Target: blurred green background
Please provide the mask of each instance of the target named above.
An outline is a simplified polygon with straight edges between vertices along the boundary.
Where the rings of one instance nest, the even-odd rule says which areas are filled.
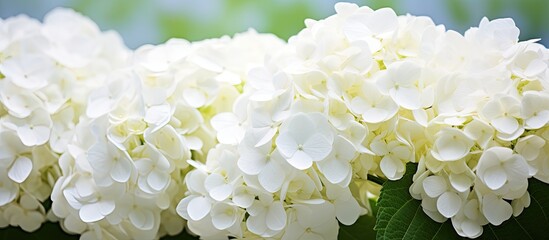
[[[26,14],[35,18],[42,19],[45,13],[58,6],[70,7],[90,17],[104,30],[113,29],[119,32],[128,46],[134,48],[147,43],[155,44],[163,42],[172,37],[177,37],[195,40],[216,37],[243,31],[251,27],[261,32],[270,32],[286,39],[304,27],[303,20],[307,18],[319,19],[324,18],[334,13],[333,6],[338,0],[165,0],[71,0],[0,0],[0,18],[5,18],[19,14]],[[549,35],[549,1],[544,0],[383,0],[350,0],[356,3],[374,8],[390,6],[399,14],[426,15],[432,17],[437,24],[444,24],[447,28],[463,32],[471,26],[477,26],[483,16],[490,18],[512,17],[521,30],[521,39],[542,38],[542,42],[547,46]]]

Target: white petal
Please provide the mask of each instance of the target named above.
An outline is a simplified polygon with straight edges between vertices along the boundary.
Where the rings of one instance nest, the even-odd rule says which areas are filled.
[[[230,112],[223,112],[225,113],[220,113],[214,116],[211,120],[211,124],[214,129],[218,131],[222,130],[222,129],[234,126],[239,124],[239,120],[236,115]]]
[[[449,179],[452,186],[453,187],[458,191],[460,192],[464,192],[471,188],[472,183],[473,185],[473,180],[466,175],[464,174],[456,174],[452,173],[449,175]]]
[[[475,238],[481,235],[483,231],[483,229],[481,225],[473,221],[470,221],[466,220],[461,224],[461,228],[467,237],[471,238]]]
[[[144,118],[144,121],[150,124],[154,124],[156,126],[162,126],[167,123],[169,122],[171,115],[171,109],[170,105],[167,104],[163,105],[152,106],[148,108]]]
[[[228,228],[235,224],[236,220],[236,216],[235,213],[236,209],[233,207],[227,204],[223,203],[217,203],[212,209],[212,222],[213,226],[219,230],[223,230]]]
[[[356,155],[357,150],[356,149],[352,143],[348,140],[341,136],[338,136],[334,142],[334,146],[333,147],[334,151],[336,151],[336,158],[345,162],[351,161]],[[351,131],[357,131],[358,129],[357,130],[356,128]],[[352,132],[351,134],[357,134],[356,132]],[[362,130],[364,129],[359,129]]]
[[[193,88],[186,88],[183,92],[183,97],[188,104],[192,107],[194,108],[198,108],[202,106],[206,103],[206,96],[202,92],[197,89]]]
[[[28,232],[33,232],[39,229],[41,225],[45,220],[45,216],[41,213],[37,211],[32,211],[25,213],[25,215],[19,215],[24,219],[20,220],[19,226],[24,230]]]
[[[285,174],[283,169],[281,168],[279,164],[271,160],[267,164],[259,174],[258,177],[259,182],[262,187],[269,192],[273,193],[279,190],[284,182],[285,178]]]
[[[233,186],[230,184],[225,184],[218,186],[210,190],[209,193],[212,198],[218,201],[223,201],[228,198],[231,194],[233,190]]]
[[[265,214],[261,216],[250,216],[246,221],[246,227],[253,233],[260,235],[264,233],[267,229]]]
[[[211,204],[210,200],[209,200],[204,197],[197,197],[192,199],[189,203],[187,208],[187,212],[191,220],[196,221],[198,221],[202,219],[207,215],[208,215],[211,209]]]
[[[512,214],[512,206],[508,203],[502,199],[498,197],[493,194],[488,194],[483,198],[482,207],[482,211],[488,221],[494,225],[498,226],[506,220],[510,218]]]
[[[272,230],[277,231],[284,229],[286,225],[287,218],[286,213],[283,206],[281,202],[277,201],[276,201],[271,204],[271,205],[268,210],[266,218],[266,223],[268,228]]]
[[[368,108],[364,113],[363,111],[362,117],[365,122],[372,123],[379,123],[385,121],[391,117],[397,112],[395,111],[391,112],[389,111],[394,109],[386,109],[381,107],[377,107],[375,108]]]
[[[393,92],[392,96],[394,101],[399,105],[404,108],[411,110],[415,110],[421,108],[421,94],[418,89],[414,88],[410,88],[400,87]]]
[[[17,134],[19,137],[22,143],[27,146],[33,146],[38,145],[38,141],[33,130],[28,126],[17,127]]]
[[[303,144],[303,150],[306,154],[310,156],[313,161],[319,161],[324,159],[331,152],[332,148],[332,142],[329,141],[326,137],[318,133],[313,135]]]
[[[352,197],[351,197],[344,201],[340,200],[336,200],[335,202],[336,216],[337,218],[342,224],[350,226],[350,225],[354,224],[359,217],[361,212],[361,209],[357,201]]]
[[[109,112],[111,109],[112,99],[111,101],[108,97],[108,93],[109,95],[108,89],[98,89],[98,90],[94,92],[90,95],[88,103],[88,107],[86,109],[86,113],[88,117],[93,118],[97,118]]]
[[[81,209],[79,211],[79,215],[82,221],[89,223],[98,221],[104,218],[105,216],[100,213],[98,204],[96,203],[92,203],[94,204],[89,204],[83,205]]]
[[[525,127],[527,127],[530,129],[538,129],[542,127],[548,123],[549,121],[549,111],[541,111],[536,114],[536,115],[531,117],[527,119],[525,119]]]
[[[77,216],[72,215],[68,215],[68,217],[63,220],[63,224],[66,229],[70,232],[77,233],[83,233],[87,228],[87,224],[82,222]]]
[[[132,224],[139,229],[144,230],[149,230],[153,228],[154,224],[154,217],[153,213],[149,210],[144,209],[142,210],[134,209],[136,210],[131,211],[128,216]]]
[[[256,150],[257,149],[249,150],[239,149],[241,153],[239,160],[238,160],[237,164],[240,170],[245,173],[251,175],[257,175],[264,168],[267,163],[266,155]]]
[[[188,211],[187,211],[189,203],[193,198],[195,198],[197,197],[192,195],[184,198],[180,201],[176,207],[176,211],[178,214],[180,216],[186,220],[189,220],[190,218],[189,214],[188,216]]]
[[[105,216],[113,212],[115,208],[115,202],[111,200],[105,200],[95,203],[97,204],[99,213],[100,213]]]
[[[330,182],[334,184],[337,184],[341,182],[345,179],[346,179],[347,175],[350,174],[351,168],[350,164],[336,159],[326,159],[326,160],[319,162],[317,162],[317,167],[318,165],[319,169],[324,175],[328,180]]]
[[[434,175],[428,177],[424,179],[423,183],[423,187],[425,192],[429,197],[434,198],[438,197],[439,196],[443,193],[447,191],[448,187],[446,181],[443,177]]]
[[[220,143],[231,145],[235,145],[239,143],[243,137],[244,135],[243,128],[239,126],[232,126],[219,131],[217,134],[217,138]]]
[[[251,206],[254,200],[255,196],[247,191],[246,187],[242,186],[239,186],[234,190],[232,200],[236,205],[242,208],[247,208]]]
[[[147,177],[147,182],[150,187],[157,191],[159,191],[168,185],[170,179],[168,173],[166,173],[162,172],[157,169],[156,169],[152,171],[151,171]]]
[[[298,144],[294,138],[289,133],[285,132],[286,133],[282,133],[277,137],[276,142],[276,144],[277,148],[282,155],[286,158],[290,158],[295,154],[298,149]]]
[[[391,8],[383,8],[378,10],[368,15],[368,21],[362,22],[369,28],[372,33],[376,34],[380,34],[395,30],[398,26],[398,22],[396,14]]]
[[[209,191],[212,189],[225,184],[225,178],[221,175],[217,173],[212,173],[206,177],[204,182],[204,186],[207,191]]]
[[[515,118],[511,117],[501,117],[499,118],[493,119],[491,122],[494,127],[495,128],[500,132],[507,134],[511,134],[515,132],[519,127],[518,121]]]
[[[21,183],[26,180],[30,173],[33,167],[33,163],[32,162],[29,158],[22,156],[16,159],[10,169],[8,173],[9,178],[18,183]]]
[[[108,151],[110,151],[109,150],[104,142],[99,142],[90,147],[90,148],[87,153],[87,159],[89,163],[89,164],[95,171],[102,172],[108,171],[111,167],[112,163],[112,155],[111,157]]]
[[[302,151],[296,151],[291,158],[286,159],[288,163],[294,167],[299,170],[304,170],[310,168],[312,165],[313,161],[309,155]]]
[[[437,203],[437,210],[445,217],[450,218],[457,214],[461,207],[461,203],[462,201],[461,199],[456,193],[452,192],[445,192],[438,198]]]
[[[122,156],[121,155],[120,159],[116,160],[115,161],[110,172],[110,175],[112,179],[118,182],[124,183],[128,181],[131,175],[131,174],[133,167],[131,161],[126,158]]]
[[[311,116],[301,113],[295,115],[289,122],[281,131],[285,133],[287,132],[294,138],[297,143],[303,144],[309,137],[318,132],[319,129],[315,129],[316,124],[311,118]]]
[[[286,229],[282,238],[282,240],[290,240],[303,239],[304,236],[303,236],[306,231],[306,229],[299,224],[295,222],[294,223],[290,223]]]
[[[19,190],[18,186],[12,182],[6,179],[2,180],[7,182],[4,182],[2,187],[0,187],[0,206],[3,206],[12,201],[18,196]]]
[[[399,160],[393,158],[388,155],[384,157],[383,157],[380,163],[380,167],[383,173],[388,179],[392,180],[396,180],[402,177],[403,173],[399,170],[403,169],[404,164]]]
[[[537,75],[541,73],[547,69],[547,64],[543,61],[539,59],[535,59],[531,61],[524,71],[524,74],[529,77],[532,77]]]
[[[497,166],[493,166],[485,171],[484,174],[483,179],[482,179],[487,186],[492,190],[496,190],[502,187],[507,181],[507,175],[504,168]]]
[[[436,140],[435,145],[436,149],[431,150],[431,152],[436,159],[442,161],[454,161],[460,159],[464,157],[469,153],[471,146],[472,141],[470,141],[461,133],[457,135],[451,135],[454,133],[449,133],[447,136],[446,133],[440,137]]]

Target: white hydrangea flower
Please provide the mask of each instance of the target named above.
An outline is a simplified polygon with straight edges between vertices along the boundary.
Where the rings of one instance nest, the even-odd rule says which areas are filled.
[[[298,113],[287,120],[280,128],[280,134],[276,140],[277,149],[281,154],[291,165],[300,170],[304,170],[311,167],[314,162],[321,161],[325,159],[332,150],[332,146],[334,139],[333,133],[326,119],[322,115],[308,114],[302,114]]]
[[[55,182],[60,174],[58,159],[65,152],[81,113],[85,112],[86,100],[91,91],[101,86],[105,81],[105,76],[114,70],[125,66],[129,53],[118,34],[111,32],[101,32],[95,23],[72,10],[57,8],[46,14],[42,23],[22,15],[0,21],[0,36],[0,86],[0,127],[1,141],[9,141],[9,144],[3,144],[0,153],[6,165],[0,177],[3,181],[1,206],[11,215],[6,219],[13,226],[18,226],[27,232],[35,231],[46,219],[46,213],[41,205],[49,196]]]
[[[106,84],[89,95],[87,108],[80,110],[86,115],[76,127],[78,132],[69,142],[68,152],[62,155],[61,168],[63,173],[56,185],[52,196],[54,213],[60,218],[67,229],[83,236],[115,236],[119,239],[149,239],[158,238],[166,234],[178,234],[184,227],[165,222],[177,213],[195,221],[188,225],[190,230],[203,235],[202,229],[211,227],[216,230],[212,235],[228,232],[233,236],[240,236],[240,227],[245,211],[238,207],[252,201],[247,201],[244,193],[237,194],[237,186],[244,182],[237,164],[238,156],[228,147],[214,148],[217,130],[223,130],[214,118],[219,113],[231,110],[248,67],[256,65],[263,60],[264,52],[273,51],[271,44],[281,44],[278,39],[251,31],[236,36],[232,39],[227,37],[194,43],[176,39],[157,46],[144,46],[135,51],[131,64],[125,69],[110,72]],[[247,44],[261,52],[247,55],[238,60],[239,64],[233,65],[234,55],[228,54],[241,48],[240,44]],[[202,178],[192,172],[185,177],[190,163],[194,166],[202,166],[211,170]],[[225,202],[232,198],[234,191],[235,196],[241,197],[240,205]],[[180,198],[187,189],[193,194],[179,204]],[[185,178],[188,186],[182,186]],[[209,219],[209,224],[204,224],[205,219]],[[199,161],[205,161],[206,165],[201,165]]]
[[[533,177],[549,183],[548,79],[549,51],[534,40],[519,42],[519,30],[511,19],[482,20],[477,28],[471,28],[463,35],[435,25],[429,17],[398,16],[389,8],[374,10],[348,3],[337,3],[335,15],[322,20],[305,20],[306,27],[285,44],[273,35],[259,34],[252,30],[234,36],[191,43],[181,39],[173,39],[157,46],[147,45],[136,50],[128,62],[129,53],[116,33],[102,31],[90,20],[68,9],[57,9],[46,15],[43,24],[24,16],[0,20],[0,162],[0,226],[14,225],[33,232],[45,219],[46,213],[41,204],[51,194],[53,212],[66,230],[86,238],[151,239],[182,231],[186,219],[188,230],[204,238],[306,238],[337,239],[338,222],[349,226],[368,211],[368,197],[380,192],[368,182],[374,176],[396,181],[403,176],[407,162],[417,162],[419,166],[410,190],[413,197],[422,200],[423,211],[436,221],[450,219],[459,236],[474,238],[482,235],[482,226],[489,223],[499,225],[529,206],[528,178]],[[184,218],[173,221],[176,214]]]

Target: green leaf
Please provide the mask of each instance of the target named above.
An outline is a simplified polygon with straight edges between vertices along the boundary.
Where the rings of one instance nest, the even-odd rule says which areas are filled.
[[[28,239],[32,240],[37,239],[35,240],[44,239],[79,239],[78,235],[70,235],[64,232],[61,228],[58,223],[47,222],[43,224],[37,231],[30,233],[24,231],[18,227],[8,227],[0,230],[0,239],[6,240],[15,239]]]
[[[462,239],[454,230],[450,220],[443,223],[438,223],[429,218],[423,211],[421,205],[421,201],[412,198],[408,190],[412,182],[413,174],[416,172],[417,164],[408,164],[406,173],[401,180],[395,181],[388,181],[383,186],[378,203],[378,207],[377,220],[375,229],[377,233],[376,239]],[[485,225],[483,235],[478,239],[495,239],[499,240],[510,239],[547,239],[547,232],[549,225],[549,185],[533,178],[529,179],[529,186],[528,190],[531,197],[531,205],[523,211],[523,213],[517,217],[512,217],[499,226]]]
[[[429,218],[423,211],[421,205],[421,201],[412,198],[408,190],[412,182],[412,178],[417,168],[417,164],[407,164],[407,169],[406,173],[401,180],[395,181],[387,181],[383,185],[378,203],[378,207],[377,220],[375,229],[377,232],[377,239],[459,239],[449,220],[443,224],[438,223]]]

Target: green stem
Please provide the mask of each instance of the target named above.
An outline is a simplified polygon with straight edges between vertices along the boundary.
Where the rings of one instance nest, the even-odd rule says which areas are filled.
[[[367,177],[368,179],[366,180],[369,180],[379,185],[383,185],[387,180],[373,175],[368,174]]]

